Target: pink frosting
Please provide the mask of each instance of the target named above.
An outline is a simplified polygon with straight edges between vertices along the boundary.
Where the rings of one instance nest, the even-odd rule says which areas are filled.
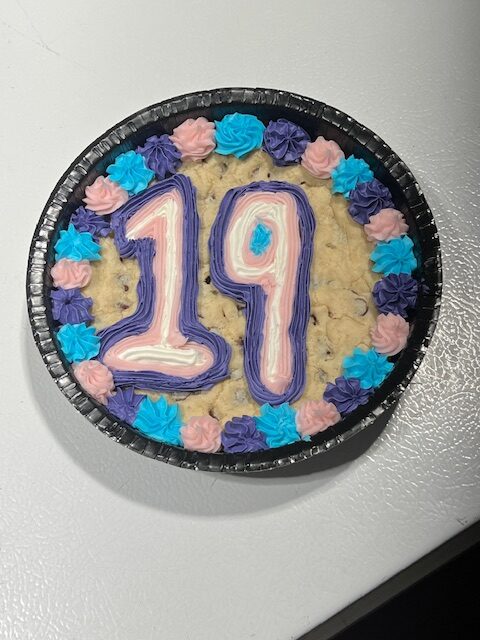
[[[303,436],[312,436],[324,430],[338,422],[341,417],[335,405],[322,399],[318,401],[309,400],[304,402],[299,408],[296,415],[296,422],[299,433]]]
[[[408,226],[401,212],[395,209],[389,208],[380,210],[376,215],[371,216],[369,223],[364,225],[364,229],[369,240],[374,241],[386,241],[398,237],[407,232]]]
[[[96,360],[87,360],[73,364],[73,368],[74,374],[78,381],[85,391],[99,402],[103,404],[107,404],[107,399],[112,395],[114,388],[114,383],[111,371],[103,364]]]
[[[371,330],[372,344],[378,352],[387,356],[392,356],[400,352],[405,347],[409,333],[409,324],[403,317],[391,313],[378,315],[376,324]]]
[[[205,158],[212,152],[215,147],[215,128],[214,123],[209,121],[204,117],[200,117],[195,119],[190,118],[174,129],[170,139],[181,153],[182,160],[190,160],[199,161]]]
[[[340,161],[345,157],[343,152],[336,142],[326,140],[320,135],[314,142],[308,143],[301,159],[301,163],[304,168],[315,177],[325,179],[330,178],[332,170],[338,165]]]
[[[66,289],[85,287],[90,281],[92,273],[92,268],[88,260],[75,261],[65,258],[61,258],[51,269],[51,274],[54,286]]]
[[[183,335],[180,322],[181,293],[183,289],[184,272],[182,268],[184,239],[183,235],[184,217],[182,198],[177,188],[149,200],[131,216],[126,225],[126,236],[132,239],[153,238],[155,245],[155,254],[153,260],[153,271],[156,286],[154,308],[151,325],[146,332],[125,337],[108,349],[103,358],[104,362],[113,369],[133,371],[142,371],[146,369],[184,378],[191,378],[208,370],[213,364],[214,356],[210,346],[189,339]],[[128,350],[151,350],[152,345],[168,346],[168,353],[150,360],[146,356],[133,360],[124,358],[123,354]],[[173,214],[157,215],[160,210],[174,203]],[[193,361],[180,358],[185,351],[196,354]],[[172,283],[167,286],[167,278],[173,274]],[[172,234],[174,243],[169,239]]]
[[[260,377],[262,384],[275,394],[283,394],[288,387],[293,377],[293,347],[289,329],[295,309],[295,290],[298,265],[302,242],[301,238],[295,198],[285,192],[269,192],[258,191],[248,193],[237,200],[225,236],[224,255],[226,271],[232,280],[240,283],[261,285],[266,295],[263,332],[264,339],[261,347],[260,366]],[[251,233],[260,220],[269,225],[272,230],[272,241],[267,250],[259,256],[254,255],[249,248]],[[234,240],[241,231],[243,248],[236,250]],[[269,204],[274,212],[276,207],[281,207],[281,216],[269,212]],[[262,205],[267,205],[267,210],[260,216],[258,208]],[[242,231],[236,229],[241,229],[248,213],[249,218]]]
[[[208,415],[200,417],[193,417],[189,419],[185,426],[182,427],[180,431],[185,449],[208,453],[213,453],[219,450],[221,446],[221,433],[222,429],[219,421]]]
[[[85,192],[85,197],[83,200],[87,208],[95,212],[99,215],[106,215],[112,213],[125,203],[128,199],[128,194],[126,190],[121,187],[116,183],[105,177],[99,176],[92,185],[86,187]]]

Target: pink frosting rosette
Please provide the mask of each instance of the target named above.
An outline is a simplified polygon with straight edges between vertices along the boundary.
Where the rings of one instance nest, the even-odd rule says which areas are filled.
[[[378,315],[376,324],[371,330],[372,345],[378,353],[388,356],[393,356],[403,350],[407,342],[409,331],[409,324],[402,316],[390,313]]]
[[[180,151],[182,160],[188,160],[199,161],[207,157],[215,149],[215,125],[204,117],[199,117],[195,119],[190,118],[174,129],[170,139],[175,146]]]
[[[207,453],[213,453],[219,450],[221,446],[221,434],[222,428],[219,421],[210,416],[202,416],[200,417],[193,417],[189,419],[185,426],[181,428],[180,432],[185,449]]]
[[[78,381],[85,391],[99,402],[103,404],[107,404],[107,399],[112,395],[114,388],[114,380],[111,372],[107,367],[97,360],[87,360],[73,364],[73,372]]]
[[[374,241],[387,241],[399,237],[408,231],[408,226],[401,212],[392,208],[386,208],[381,210],[376,214],[370,217],[369,223],[364,225],[364,229],[369,240]]]
[[[301,165],[311,174],[315,177],[323,179],[330,178],[332,170],[338,165],[340,161],[345,157],[343,152],[336,142],[327,140],[320,135],[314,142],[308,143],[306,148],[301,158]]]
[[[87,286],[90,281],[92,273],[92,268],[88,260],[76,261],[65,258],[62,258],[51,267],[51,274],[53,281],[54,287],[61,287],[65,289],[80,288]]]
[[[94,211],[99,215],[106,215],[112,213],[128,201],[128,194],[126,190],[107,177],[99,176],[92,185],[85,187],[85,197],[83,201],[88,209]]]
[[[320,432],[337,423],[341,418],[340,414],[334,404],[323,399],[318,401],[309,400],[302,403],[297,412],[296,417],[296,423],[298,431],[302,436],[312,436]]]

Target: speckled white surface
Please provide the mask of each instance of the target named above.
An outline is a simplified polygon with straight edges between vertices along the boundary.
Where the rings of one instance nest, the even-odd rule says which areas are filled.
[[[479,259],[479,115],[478,40],[480,4],[466,1],[342,2],[159,2],[87,1],[75,3],[2,0],[0,7],[1,126],[0,131],[2,218],[4,225],[0,298],[10,309],[1,334],[0,557],[0,638],[10,640],[123,640],[192,639],[273,640],[294,638],[330,616],[480,517],[479,412]],[[440,323],[424,363],[387,426],[329,453],[304,475],[283,477],[230,477],[189,472],[145,459],[119,446],[95,431],[62,397],[44,369],[27,326],[23,282],[29,242],[36,220],[55,182],[76,155],[110,125],[143,106],[186,91],[229,85],[272,86],[310,95],[342,109],[383,137],[414,171],[433,210],[441,234],[445,271],[444,303]]]

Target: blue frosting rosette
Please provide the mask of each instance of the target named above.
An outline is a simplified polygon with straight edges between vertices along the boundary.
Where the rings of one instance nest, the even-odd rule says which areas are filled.
[[[215,133],[216,143],[216,153],[223,155],[233,155],[238,158],[243,158],[250,152],[261,147],[262,145],[265,126],[257,117],[247,114],[235,113],[227,115],[220,121],[215,121],[216,129]]]

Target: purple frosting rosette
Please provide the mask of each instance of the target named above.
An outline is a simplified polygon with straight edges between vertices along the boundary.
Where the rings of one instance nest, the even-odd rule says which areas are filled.
[[[418,282],[411,276],[407,274],[401,273],[397,275],[392,273],[384,277],[376,283],[373,288],[373,296],[376,307],[380,313],[391,313],[405,317],[408,315],[408,310],[415,308],[418,292]]]
[[[391,194],[388,188],[381,183],[378,179],[374,178],[373,180],[358,184],[355,189],[350,192],[349,197],[349,212],[356,221],[361,224],[367,224],[370,217],[385,208],[392,208],[394,205]]]
[[[281,118],[276,121],[270,121],[264,132],[263,145],[264,150],[271,156],[275,164],[279,166],[284,166],[299,162],[301,157],[310,141],[310,137],[303,128],[285,119]]]

